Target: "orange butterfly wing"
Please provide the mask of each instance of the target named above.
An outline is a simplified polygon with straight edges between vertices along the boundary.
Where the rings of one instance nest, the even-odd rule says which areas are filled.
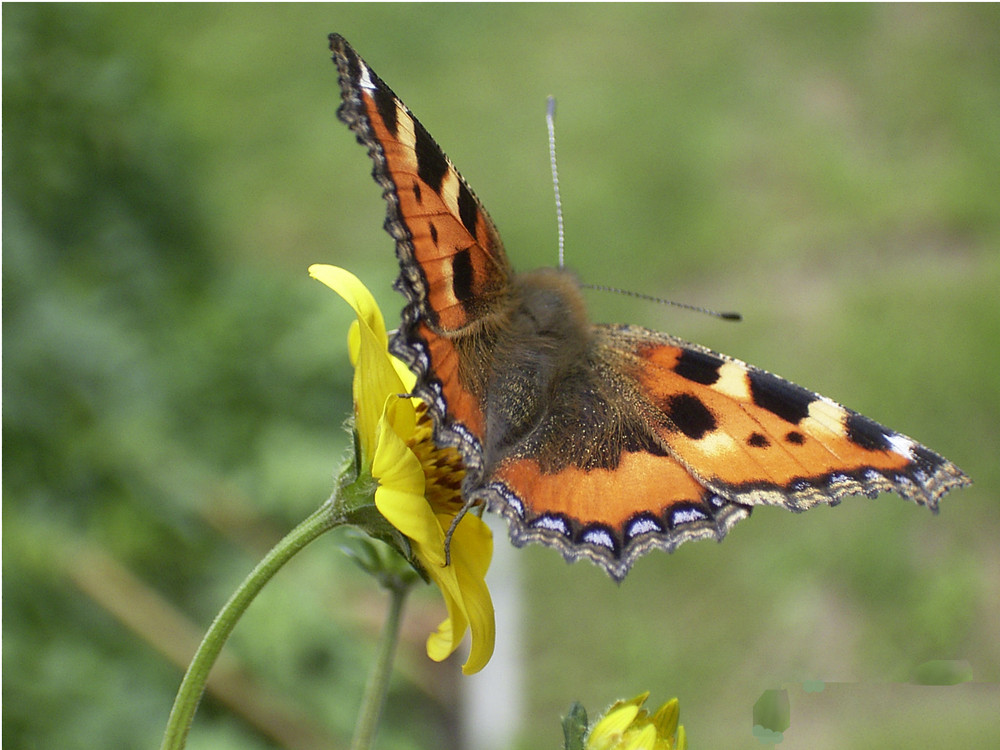
[[[671,550],[690,538],[721,537],[755,505],[769,504],[802,510],[850,495],[892,491],[935,510],[941,494],[970,480],[955,466],[919,444],[825,398],[752,366],[660,333],[629,326],[589,326],[575,282],[563,271],[513,275],[495,227],[471,189],[419,122],[341,37],[330,35],[331,49],[340,74],[343,103],[338,113],[368,149],[388,206],[386,228],[395,240],[402,273],[396,285],[407,297],[401,328],[391,347],[417,374],[416,394],[428,404],[435,421],[435,440],[460,449],[468,472],[462,489],[468,502],[483,501],[507,518],[515,544],[538,541],[554,546],[569,560],[587,556],[620,581],[638,555],[652,548]]]
[[[505,293],[510,274],[507,258],[493,222],[470,188],[421,124],[383,81],[377,77],[341,36],[331,35],[331,48],[339,70],[344,102],[338,113],[367,148],[375,164],[373,175],[382,188],[390,208],[385,227],[397,242],[397,252],[404,271],[403,284],[426,324],[438,332],[458,332],[492,309]]]
[[[439,442],[459,447],[465,454],[475,452],[483,434],[482,411],[477,398],[461,385],[460,358],[452,339],[503,302],[511,274],[504,248],[492,220],[471,189],[417,119],[383,81],[367,65],[341,35],[330,34],[330,48],[338,70],[343,102],[337,115],[352,129],[373,160],[373,175],[387,203],[386,231],[394,238],[402,272],[395,286],[408,298],[399,334],[392,341],[393,351],[418,375],[417,393],[427,402],[437,425]],[[443,430],[445,423],[456,428]]]
[[[671,451],[703,484],[739,503],[782,505],[793,510],[805,510],[819,503],[833,503],[846,495],[889,491],[936,511],[939,498],[947,491],[968,481],[963,473],[945,459],[908,438],[822,396],[751,365],[667,335],[623,325],[608,330],[611,342],[622,356],[622,369],[639,384],[644,397],[657,411],[650,425]]]

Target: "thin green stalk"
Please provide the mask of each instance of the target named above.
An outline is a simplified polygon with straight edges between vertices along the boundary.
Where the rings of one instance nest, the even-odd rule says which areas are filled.
[[[338,514],[332,501],[327,501],[287,535],[267,554],[242,583],[216,617],[200,645],[182,681],[169,717],[161,750],[181,750],[185,745],[194,715],[203,693],[209,673],[222,648],[239,619],[262,588],[281,567],[312,541],[330,529],[343,523],[345,519]]]
[[[375,663],[369,676],[351,745],[351,750],[369,750],[373,744],[379,720],[385,701],[391,674],[395,650],[398,640],[402,609],[412,581],[387,586],[391,596],[390,609],[382,632]]]

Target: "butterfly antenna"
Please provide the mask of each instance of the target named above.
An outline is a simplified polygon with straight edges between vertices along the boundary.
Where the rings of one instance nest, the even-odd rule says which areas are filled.
[[[564,227],[556,157],[554,121],[555,117],[556,101],[553,96],[547,96],[546,120],[548,132],[550,162],[554,192],[557,222],[558,242],[558,268],[564,268]],[[703,313],[726,320],[740,321],[743,317],[737,312],[720,312],[701,307],[664,299],[644,294],[602,285],[582,284],[584,288],[601,291],[607,291]],[[455,525],[454,521],[448,535],[449,540]]]
[[[583,288],[600,291],[610,292],[680,308],[705,314],[725,320],[738,321],[742,320],[741,314],[737,312],[721,312],[698,306],[692,305],[641,293],[603,285],[581,284]]]
[[[546,120],[548,133],[550,160],[555,199],[558,237],[558,268],[564,268],[564,230],[555,147],[555,134],[554,123],[556,102],[554,96],[547,96]]]

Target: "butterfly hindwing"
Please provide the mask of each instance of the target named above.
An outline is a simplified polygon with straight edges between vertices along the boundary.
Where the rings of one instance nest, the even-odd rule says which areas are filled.
[[[730,501],[701,484],[677,459],[662,453],[622,451],[613,467],[584,470],[573,466],[552,474],[538,458],[512,457],[501,462],[476,494],[510,521],[512,539],[517,545],[537,541],[556,547],[569,562],[584,556],[602,566],[616,581],[624,578],[635,559],[651,549],[673,550],[683,542],[705,538],[722,539],[734,524],[750,515],[751,506]]]

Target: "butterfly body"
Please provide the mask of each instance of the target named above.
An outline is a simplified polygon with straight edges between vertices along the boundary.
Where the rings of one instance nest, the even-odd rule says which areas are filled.
[[[464,386],[480,397],[485,418],[481,439],[484,452],[484,466],[488,469],[499,464],[502,458],[539,429],[547,412],[572,382],[574,388],[587,371],[579,364],[591,355],[592,335],[579,294],[572,286],[573,280],[565,273],[549,271],[513,276],[510,295],[495,313],[478,322],[478,332],[459,338],[464,365],[460,373]]]
[[[460,450],[468,472],[462,489],[468,502],[483,502],[507,518],[515,544],[538,541],[554,546],[570,561],[586,556],[620,581],[638,556],[653,548],[672,550],[685,540],[722,537],[756,505],[779,505],[795,511],[838,502],[845,496],[890,491],[936,510],[940,495],[969,481],[957,467],[917,442],[817,394],[743,362],[663,333],[635,326],[590,324],[577,279],[568,271],[547,268],[517,275],[511,268],[495,226],[471,189],[420,123],[342,38],[331,34],[331,47],[340,75],[343,103],[338,113],[367,148],[388,206],[386,228],[395,240],[401,271],[396,287],[407,297],[401,327],[391,346],[418,376],[415,393],[427,402],[435,421],[435,440]]]

